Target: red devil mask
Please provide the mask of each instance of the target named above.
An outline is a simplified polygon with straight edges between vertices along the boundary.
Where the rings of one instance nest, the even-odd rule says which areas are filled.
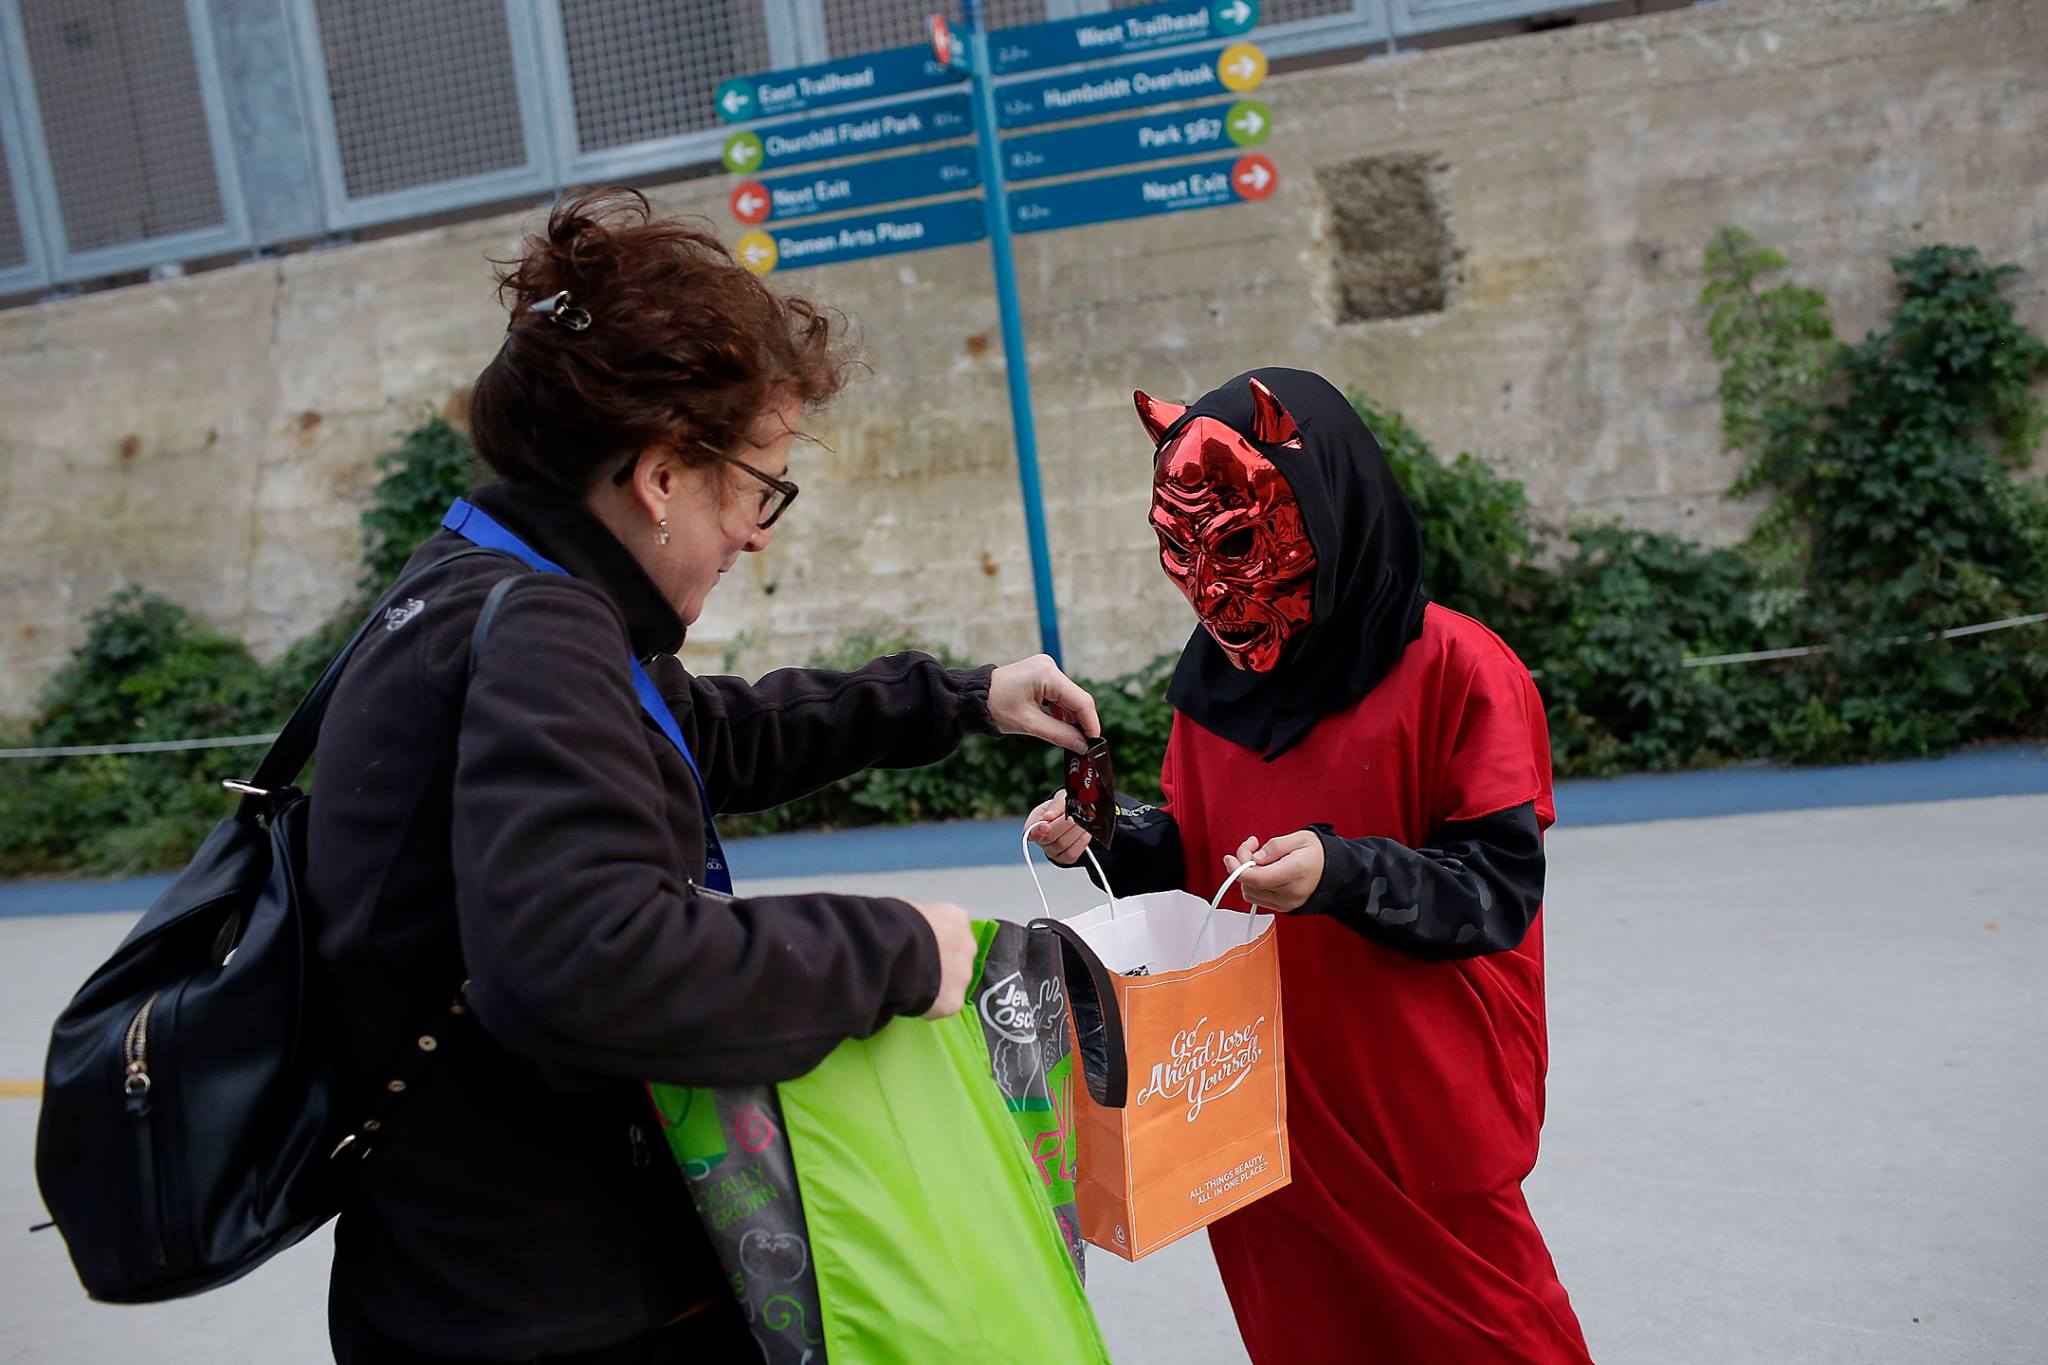
[[[1295,493],[1278,468],[1257,447],[1301,449],[1298,428],[1277,397],[1260,381],[1253,379],[1254,429],[1248,437],[1213,417],[1196,417],[1157,454],[1150,522],[1159,539],[1162,568],[1192,605],[1201,623],[1236,668],[1257,674],[1276,669],[1289,643],[1311,621],[1316,558]],[[1187,409],[1140,394],[1133,395],[1141,419],[1156,445]]]

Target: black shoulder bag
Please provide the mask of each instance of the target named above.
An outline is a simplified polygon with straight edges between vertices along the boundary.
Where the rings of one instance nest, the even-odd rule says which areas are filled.
[[[243,798],[58,1017],[51,1039],[37,1139],[36,1172],[43,1197],[89,1295],[107,1302],[151,1302],[192,1294],[232,1281],[303,1238],[340,1210],[350,1166],[367,1151],[383,1124],[369,1097],[342,1095],[330,1013],[317,987],[303,879],[310,797],[295,786],[313,751],[326,706],[350,657],[404,588],[455,560],[497,552],[466,548],[435,561],[396,585],[326,668],[248,781],[225,783]],[[477,624],[471,651],[487,628],[510,577],[494,589]],[[374,1102],[389,1105],[407,1086],[396,1078]],[[393,1074],[402,1078],[425,1059],[416,1054]],[[444,1010],[463,1013],[458,991]],[[424,1032],[421,1053],[435,1046]]]

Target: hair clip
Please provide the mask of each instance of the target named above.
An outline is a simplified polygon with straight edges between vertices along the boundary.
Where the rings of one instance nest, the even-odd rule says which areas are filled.
[[[528,311],[545,317],[549,320],[572,331],[581,332],[588,329],[591,323],[591,315],[587,310],[573,306],[569,291],[563,290],[548,298],[539,300],[529,306]]]

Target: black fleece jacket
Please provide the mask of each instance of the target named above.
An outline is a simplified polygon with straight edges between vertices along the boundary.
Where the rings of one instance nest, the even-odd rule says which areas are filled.
[[[913,767],[943,758],[969,733],[988,730],[989,671],[951,672],[925,656],[899,655],[850,674],[786,669],[755,683],[690,676],[675,658],[683,623],[622,545],[594,517],[560,493],[533,485],[496,485],[471,500],[574,576],[535,574],[510,558],[472,555],[422,575],[416,571],[468,545],[445,531],[420,548],[399,601],[347,667],[322,727],[307,861],[319,962],[344,1026],[348,1082],[368,1101],[429,1033],[438,1043],[422,1073],[394,1103],[337,1232],[336,1287],[387,1332],[418,1349],[511,1360],[632,1340],[725,1290],[640,1083],[763,1083],[804,1074],[840,1041],[928,1007],[938,988],[937,946],[920,916],[901,901],[834,895],[725,898],[703,890],[706,842],[697,788],[681,756],[639,709],[629,664],[638,655],[672,707],[717,812],[771,808],[869,766]],[[492,587],[516,575],[475,658],[472,627]],[[466,980],[467,1013],[450,1016],[447,1003]]]

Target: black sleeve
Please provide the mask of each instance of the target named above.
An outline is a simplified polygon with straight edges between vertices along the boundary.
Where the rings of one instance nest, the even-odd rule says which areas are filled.
[[[458,925],[475,1016],[505,1047],[554,1068],[620,1078],[706,1085],[776,1081],[804,1074],[846,1037],[870,1035],[895,1015],[922,1013],[938,992],[937,944],[921,916],[901,901],[828,895],[728,899],[692,886],[664,814],[669,805],[633,689],[623,625],[597,591],[570,578],[540,575],[504,602],[470,681],[458,737],[452,832]]]
[[[1383,838],[1345,839],[1318,828],[1325,855],[1325,875],[1301,912],[1327,914],[1374,941],[1414,957],[1431,961],[1464,958],[1513,949],[1522,941],[1542,902],[1545,859],[1533,802],[1491,814],[1439,826],[1420,850]]]
[[[1119,793],[1115,796],[1116,830],[1109,846],[1093,845],[1093,851],[1118,896],[1138,895],[1156,891],[1185,889],[1186,876],[1182,842],[1177,823],[1168,810]],[[1088,868],[1090,879],[1100,887],[1102,879],[1084,856],[1078,865]]]
[[[761,811],[793,801],[867,768],[913,768],[935,763],[951,754],[969,734],[994,732],[987,701],[993,667],[951,671],[924,654],[904,653],[877,660],[855,672],[797,669],[777,670],[751,685],[735,677],[694,677],[673,660],[658,661],[655,681],[675,713],[700,769],[715,812]]]

